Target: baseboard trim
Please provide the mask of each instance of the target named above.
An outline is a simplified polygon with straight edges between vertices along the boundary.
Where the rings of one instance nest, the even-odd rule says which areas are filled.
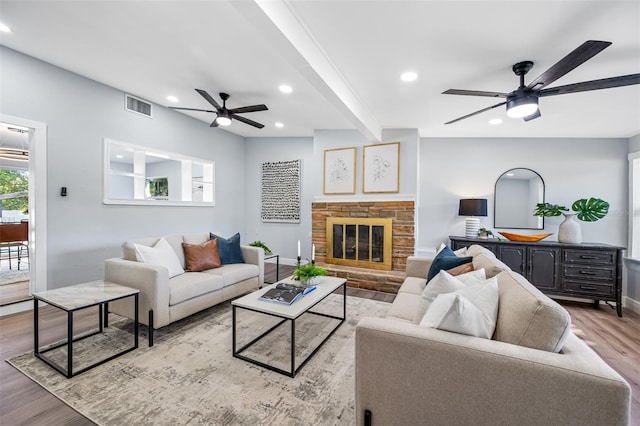
[[[636,313],[640,313],[640,301],[635,300],[627,296],[624,296],[622,301],[623,307],[624,307]]]
[[[33,308],[33,301],[31,300],[5,305],[0,307],[0,316],[3,316],[30,310]]]

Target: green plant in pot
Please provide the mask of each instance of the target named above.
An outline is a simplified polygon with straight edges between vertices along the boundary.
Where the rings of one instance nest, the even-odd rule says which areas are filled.
[[[314,263],[308,260],[306,264],[299,264],[295,270],[292,275],[293,279],[301,282],[304,284],[314,284],[318,279],[317,277],[323,276],[327,276],[327,270],[324,268],[318,266]]]
[[[256,241],[254,241],[248,244],[250,246],[261,248],[262,248],[266,256],[267,255],[271,255],[272,253],[272,251],[262,242],[258,240]]]
[[[551,217],[565,215],[565,220],[560,224],[558,232],[558,241],[565,243],[582,243],[581,226],[575,219],[587,222],[593,222],[602,219],[607,215],[609,208],[609,203],[599,198],[592,197],[588,199],[585,198],[577,200],[571,205],[571,211],[565,206],[548,203],[541,203],[537,204],[533,215],[538,216]]]

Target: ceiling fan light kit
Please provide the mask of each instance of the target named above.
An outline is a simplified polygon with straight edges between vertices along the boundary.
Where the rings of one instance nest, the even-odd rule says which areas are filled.
[[[530,95],[524,94],[525,95],[509,97],[506,104],[507,114],[510,118],[523,118],[534,114],[538,109],[538,96],[534,95]]]
[[[596,55],[613,43],[606,41],[588,40],[581,45],[525,86],[524,77],[533,66],[533,61],[518,62],[511,68],[520,80],[520,86],[515,90],[509,93],[471,90],[453,89],[446,90],[443,94],[490,97],[497,98],[506,98],[506,101],[487,107],[447,122],[444,124],[451,124],[504,105],[506,105],[507,115],[511,118],[521,118],[526,122],[541,117],[538,102],[540,97],[544,97],[627,86],[640,84],[640,73],[632,74],[576,83],[550,88],[546,87]]]

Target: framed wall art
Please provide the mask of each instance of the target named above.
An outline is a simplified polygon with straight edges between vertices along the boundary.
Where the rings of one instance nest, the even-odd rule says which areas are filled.
[[[301,191],[301,166],[302,160],[287,161],[269,162],[262,163],[261,202],[261,218],[263,222],[300,223]]]
[[[356,181],[355,177],[356,159],[356,147],[344,148],[325,150],[324,155],[323,182],[323,190],[324,194],[354,194]]]
[[[400,143],[397,142],[371,145],[367,145],[363,147],[363,193],[388,193],[399,192],[399,155]]]

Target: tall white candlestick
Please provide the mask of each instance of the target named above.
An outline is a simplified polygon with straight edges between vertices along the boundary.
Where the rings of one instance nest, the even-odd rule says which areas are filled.
[[[312,261],[316,260],[315,259],[315,244],[313,244],[312,247]]]
[[[301,255],[300,240],[298,240],[297,245],[297,256],[300,257]]]

